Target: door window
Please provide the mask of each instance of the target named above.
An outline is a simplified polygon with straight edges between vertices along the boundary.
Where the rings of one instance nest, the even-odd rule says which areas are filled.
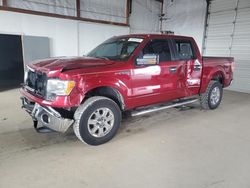
[[[169,42],[166,40],[158,39],[156,39],[151,41],[144,47],[143,51],[143,55],[148,54],[154,54],[159,55],[159,60],[160,62],[171,61],[171,53],[169,45]]]

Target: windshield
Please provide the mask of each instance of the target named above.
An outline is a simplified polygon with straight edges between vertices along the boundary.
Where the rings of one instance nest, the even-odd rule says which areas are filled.
[[[134,51],[143,40],[142,38],[130,38],[126,37],[128,38],[112,38],[106,41],[98,46],[90,52],[87,55],[87,56],[92,57],[108,59],[113,60],[117,60],[124,61],[128,60]]]

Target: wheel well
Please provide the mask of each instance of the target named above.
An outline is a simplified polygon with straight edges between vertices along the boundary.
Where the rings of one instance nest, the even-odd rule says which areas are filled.
[[[125,108],[124,100],[122,94],[121,96],[120,92],[113,88],[109,87],[97,87],[99,88],[95,88],[87,92],[85,95],[86,96],[84,101],[83,102],[87,99],[94,96],[102,96],[107,97],[111,99],[117,103],[121,110],[124,110]]]
[[[219,81],[222,85],[223,87],[224,83],[224,79],[223,75],[219,73],[219,74],[214,75],[212,79],[213,80]]]

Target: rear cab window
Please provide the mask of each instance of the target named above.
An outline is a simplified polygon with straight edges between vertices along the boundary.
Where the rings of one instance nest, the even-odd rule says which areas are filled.
[[[192,43],[190,40],[184,40],[174,39],[173,42],[174,40],[174,45],[176,52],[177,58],[181,60],[185,60],[194,59],[196,58],[196,55],[193,48]]]

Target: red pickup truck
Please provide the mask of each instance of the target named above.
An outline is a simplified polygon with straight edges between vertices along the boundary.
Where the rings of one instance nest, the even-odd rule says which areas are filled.
[[[234,58],[218,57],[202,57],[196,44],[193,38],[189,37],[171,35],[151,34],[140,34],[136,35],[115,36],[99,45],[84,57],[70,57],[54,58],[43,60],[39,60],[27,66],[27,70],[25,74],[24,83],[21,89],[23,108],[31,115],[34,122],[34,126],[38,132],[44,132],[53,131],[64,132],[72,125],[76,135],[81,141],[91,145],[97,145],[105,143],[114,137],[120,125],[123,112],[131,112],[132,116],[140,115],[172,107],[181,106],[198,101],[199,100],[203,109],[214,109],[218,107],[221,101],[223,92],[223,88],[229,86],[233,78],[234,62]]]

